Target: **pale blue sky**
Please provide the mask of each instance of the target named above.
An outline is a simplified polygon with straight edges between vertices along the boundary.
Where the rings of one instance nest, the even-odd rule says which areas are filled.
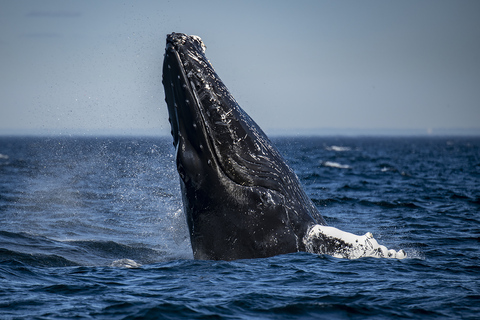
[[[358,129],[363,132],[404,129],[426,132],[430,129],[473,129],[480,133],[480,1],[209,1],[0,1],[0,133],[25,133],[40,132],[54,134],[139,133],[166,134],[170,131],[161,78],[161,71],[166,34],[173,31],[199,35],[207,45],[207,55],[218,73],[239,103],[267,132],[274,133],[288,129],[290,133],[323,132],[328,128],[340,133]]]

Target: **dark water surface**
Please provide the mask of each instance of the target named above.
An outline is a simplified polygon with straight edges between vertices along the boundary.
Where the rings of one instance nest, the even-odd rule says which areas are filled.
[[[480,138],[278,138],[273,140],[298,175],[307,192],[331,226],[357,234],[372,232],[379,243],[396,250],[404,249],[409,257],[403,260],[368,258],[349,260],[303,253],[290,254],[264,259],[223,262],[193,260],[183,213],[170,138],[44,138],[0,137],[0,319],[170,319],[191,318],[260,319],[377,319],[400,318],[437,319],[478,319],[480,312]]]

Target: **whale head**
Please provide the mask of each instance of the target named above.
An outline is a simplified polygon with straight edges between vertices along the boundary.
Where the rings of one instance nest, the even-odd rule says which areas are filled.
[[[323,219],[302,189],[296,176],[263,131],[237,103],[217,74],[205,54],[206,47],[200,38],[179,33],[171,33],[167,37],[163,68],[163,82],[176,154],[177,169],[180,176],[185,211],[195,258],[232,259],[243,257],[268,256],[281,253],[298,251],[303,244],[301,239],[295,239],[296,246],[275,250],[283,245],[280,233],[298,238],[314,223],[326,224]],[[229,253],[215,248],[219,239],[229,238],[230,246],[237,252]],[[249,237],[258,237],[262,239],[244,240]],[[254,247],[259,243],[264,243],[263,247]],[[213,231],[207,231],[208,228],[217,228]],[[285,243],[293,242],[289,238]]]
[[[283,183],[275,184],[268,173],[274,174],[275,168],[270,165],[277,160],[281,166],[284,161],[260,128],[239,106],[219,77],[205,55],[206,48],[199,36],[190,36],[178,33],[168,34],[163,70],[163,81],[171,126],[174,145],[177,151],[177,164],[182,180],[197,176],[200,181],[206,170],[200,163],[208,165],[218,176],[222,176],[242,186],[256,186],[261,185],[278,190],[283,188]]]

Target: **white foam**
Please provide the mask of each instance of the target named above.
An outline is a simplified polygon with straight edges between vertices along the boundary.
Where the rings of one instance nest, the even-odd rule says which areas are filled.
[[[346,147],[331,145],[333,146],[327,146],[325,149],[329,151],[333,151],[340,152],[350,151],[351,149],[350,147]]]
[[[339,163],[335,162],[327,161],[322,163],[323,165],[323,166],[335,168],[345,169],[349,169],[352,168],[348,165],[343,165]]]
[[[0,154],[0,159],[9,159],[9,156],[8,155]]]
[[[363,257],[390,258],[402,259],[406,257],[406,253],[402,250],[396,251],[379,244],[373,237],[373,235],[369,232],[362,236],[358,236],[329,226],[316,225],[311,227],[304,239],[304,243],[308,252],[319,254],[325,254],[340,258],[355,259]]]
[[[110,265],[111,267],[130,268],[137,268],[141,266],[141,264],[140,264],[135,261],[131,259],[120,259],[113,261]]]

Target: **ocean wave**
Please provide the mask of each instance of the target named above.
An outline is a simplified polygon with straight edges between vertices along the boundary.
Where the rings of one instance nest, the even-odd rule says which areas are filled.
[[[392,201],[375,201],[365,200],[361,200],[360,199],[359,204],[369,207],[370,206],[374,206],[391,209],[392,208],[407,208],[414,209],[419,208],[421,207],[412,202]]]
[[[316,198],[312,198],[313,203],[318,206],[322,207],[330,205],[339,204],[354,203],[359,201],[358,200],[350,197],[343,196],[341,197],[335,197],[322,199]]]
[[[93,240],[70,240],[65,242],[72,246],[85,249],[90,255],[94,255],[102,258],[108,261],[112,261],[109,265],[116,261],[122,261],[126,263],[129,261],[141,261],[135,264],[146,264],[160,261],[164,261],[164,257],[168,254],[166,252],[139,245],[129,245],[118,243],[113,241]]]
[[[14,261],[32,266],[54,267],[77,266],[102,266],[137,267],[143,264],[147,264],[176,258],[165,251],[151,248],[145,245],[139,244],[128,245],[112,241],[96,240],[68,240],[60,241],[51,239],[41,236],[17,233],[13,233],[6,231],[0,231],[0,241],[3,245],[0,249],[0,262]]]
[[[44,267],[57,267],[78,266],[79,264],[65,258],[61,256],[54,254],[27,253],[19,252],[6,249],[0,247],[0,262],[4,263],[11,261],[17,262],[31,266]]]

